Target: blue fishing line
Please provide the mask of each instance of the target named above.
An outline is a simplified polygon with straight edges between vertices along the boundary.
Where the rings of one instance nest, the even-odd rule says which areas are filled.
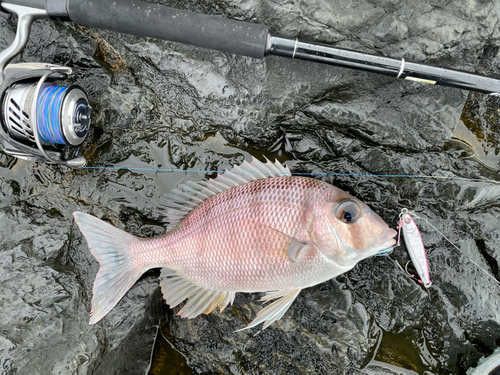
[[[370,174],[342,173],[324,172],[309,173],[300,172],[289,172],[293,175],[300,176],[340,176],[363,177],[374,177],[397,178],[422,178],[445,179],[450,179],[492,183],[499,184],[499,181],[488,179],[474,179],[456,176],[428,175],[410,175]],[[245,171],[217,170],[205,170],[185,169],[163,168],[131,167],[103,167],[98,166],[94,167],[90,166],[86,166],[82,169],[122,170],[134,170],[143,171],[166,172],[180,172],[203,173],[230,173],[243,174],[247,173],[254,174],[288,174],[288,172],[267,172]]]
[[[220,170],[206,170],[184,169],[162,168],[122,167],[97,167],[85,166],[84,169],[99,169],[118,170],[122,169],[135,170],[140,170],[162,172],[183,172],[206,173],[220,173],[255,174],[288,174],[288,172],[273,172],[251,171],[242,171]],[[290,172],[292,175],[315,176],[347,176],[370,177],[435,177],[433,176],[409,175],[381,175],[363,174],[341,173],[312,173]]]
[[[63,100],[67,87],[53,86],[46,86],[41,89],[37,102],[37,119],[38,133],[41,140],[47,143],[60,144],[66,144],[63,136],[61,132],[60,116],[60,112]]]

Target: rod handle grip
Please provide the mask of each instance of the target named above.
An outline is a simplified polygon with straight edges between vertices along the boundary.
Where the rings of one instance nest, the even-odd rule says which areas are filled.
[[[66,8],[69,17],[72,21],[81,25],[147,37],[155,38],[217,50],[234,54],[260,58],[264,58],[267,38],[269,32],[268,27],[253,23],[231,20],[226,18],[167,7],[162,5],[135,0],[67,0]]]

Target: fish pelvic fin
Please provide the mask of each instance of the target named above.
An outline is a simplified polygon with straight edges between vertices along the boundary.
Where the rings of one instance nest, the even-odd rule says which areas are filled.
[[[255,319],[247,326],[234,332],[238,332],[255,327],[264,321],[263,330],[274,322],[282,318],[302,289],[294,289],[292,290],[274,291],[266,293],[266,295],[260,301],[269,301],[278,298],[278,299],[262,309],[257,315]]]
[[[194,284],[181,275],[176,271],[166,268],[162,268],[160,276],[160,285],[164,298],[171,308],[174,308],[187,298],[189,298],[184,307],[176,314],[190,319],[196,317],[201,314],[208,314],[218,307],[223,311],[227,305],[233,303],[235,296],[235,292],[225,292],[217,291],[201,287]]]
[[[98,261],[101,266],[96,276],[93,288],[92,309],[90,315],[90,324],[95,324],[105,316],[122,298],[126,293],[135,283],[143,273],[141,269],[134,268],[131,261],[130,249],[131,245],[140,239],[95,217],[81,212],[74,212],[73,215],[80,229],[87,241],[90,251]]]

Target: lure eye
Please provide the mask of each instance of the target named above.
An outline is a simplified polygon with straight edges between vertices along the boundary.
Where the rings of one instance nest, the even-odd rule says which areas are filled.
[[[360,219],[362,215],[362,210],[358,203],[352,200],[343,202],[336,208],[335,213],[335,217],[340,221],[347,224],[351,224],[354,223]]]

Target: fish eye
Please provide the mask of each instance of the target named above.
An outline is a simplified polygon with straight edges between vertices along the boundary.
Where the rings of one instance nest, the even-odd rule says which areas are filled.
[[[362,215],[362,210],[358,203],[352,200],[350,200],[341,203],[335,210],[335,217],[340,221],[347,224],[351,224],[354,223],[360,219]]]

